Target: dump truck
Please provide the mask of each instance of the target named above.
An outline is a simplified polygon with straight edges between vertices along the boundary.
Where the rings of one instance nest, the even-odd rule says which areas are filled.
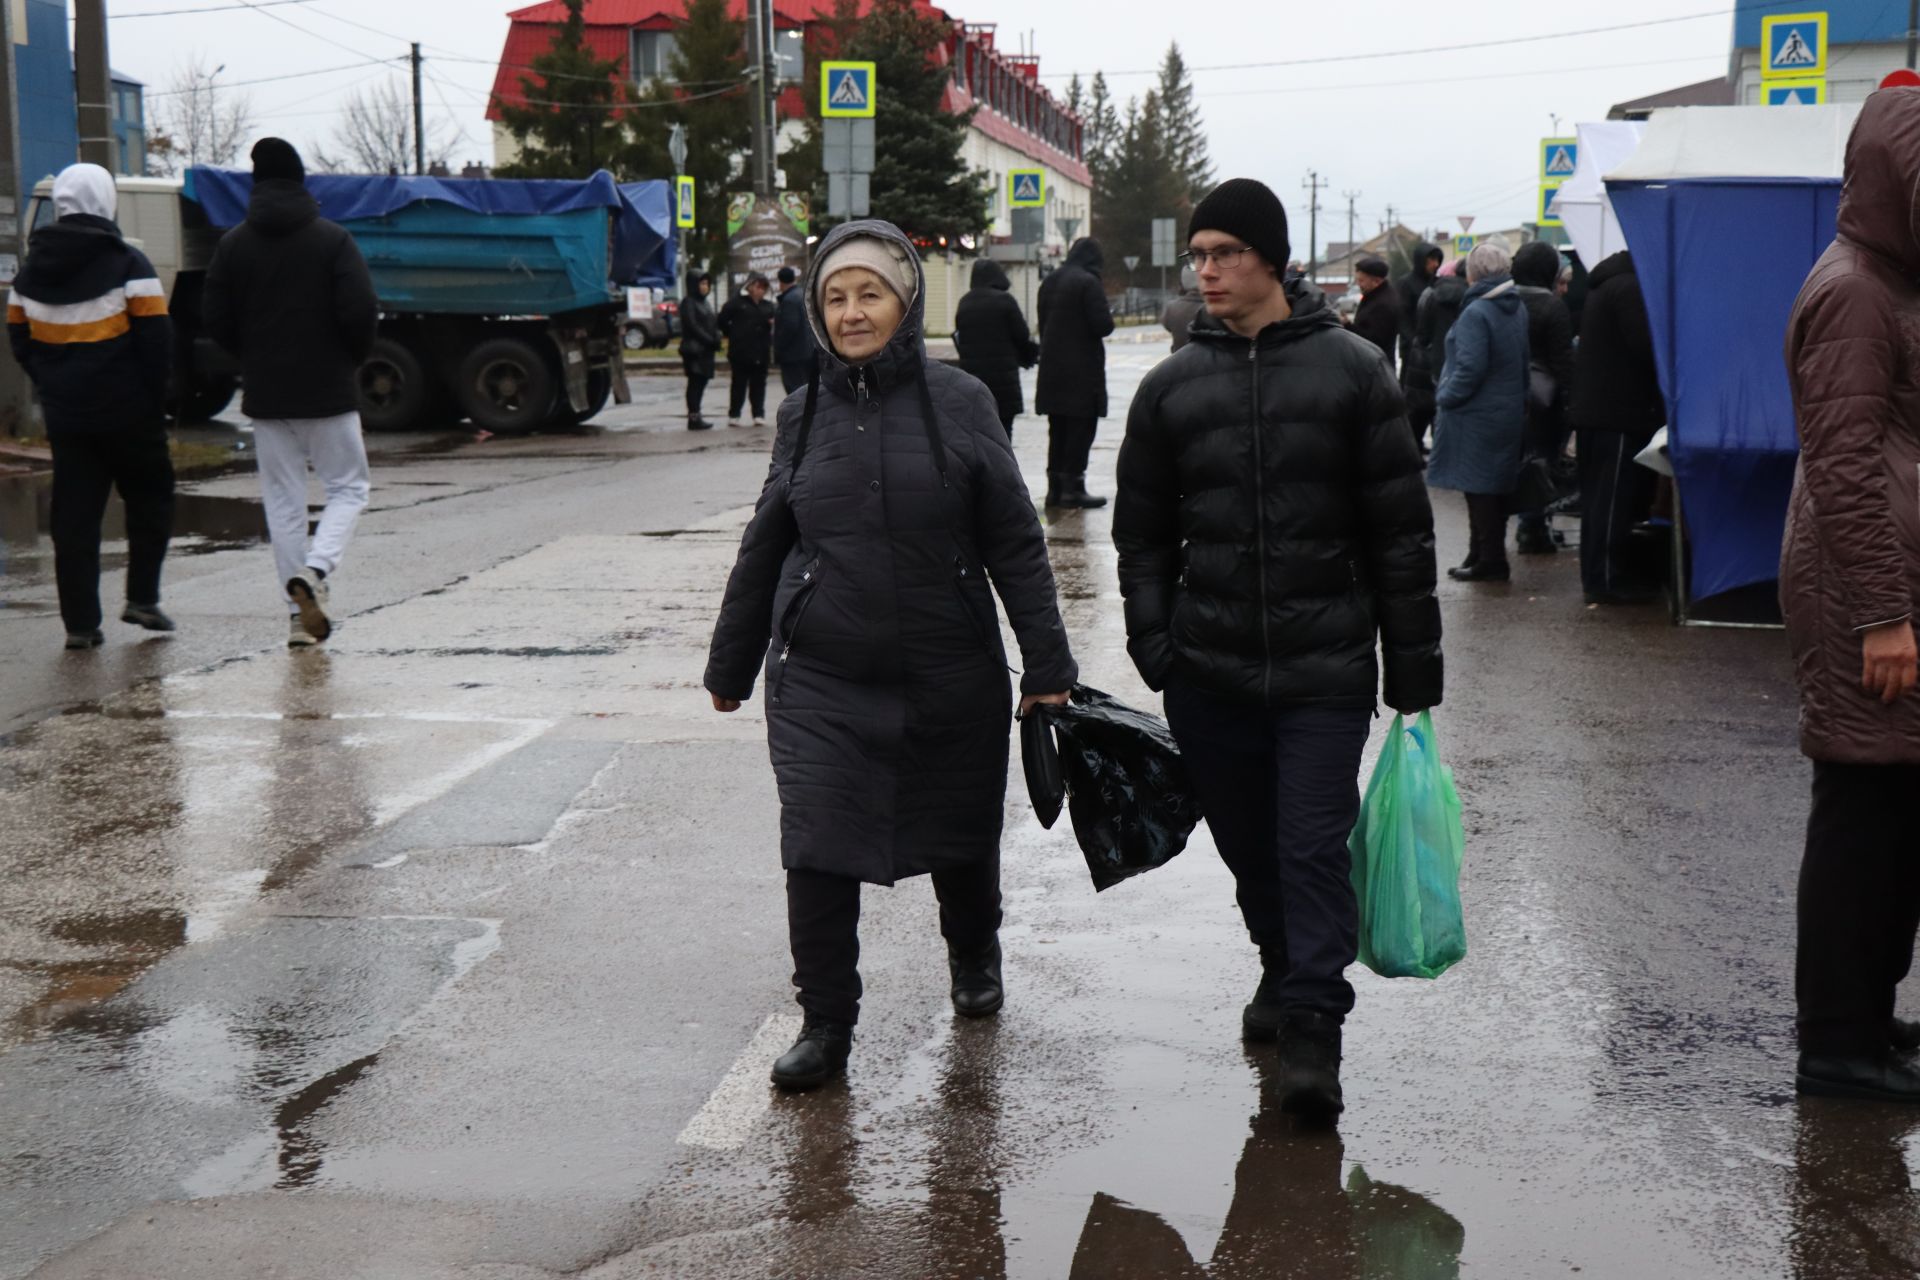
[[[462,179],[400,176],[314,175],[307,182],[323,214],[349,230],[367,261],[381,309],[379,338],[359,373],[360,412],[369,430],[404,430],[459,416],[498,433],[585,422],[612,400],[627,401],[622,342],[628,286],[669,286],[675,273],[671,193],[668,182],[618,183],[604,171],[582,180]],[[221,234],[244,220],[252,179],[247,171],[194,166],[180,179],[120,178],[119,220],[124,232],[147,252],[168,294],[176,328],[175,413],[181,421],[202,421],[224,409],[238,386],[239,366],[202,333],[200,301],[205,272]],[[53,218],[50,179],[37,186],[30,216],[36,226]]]

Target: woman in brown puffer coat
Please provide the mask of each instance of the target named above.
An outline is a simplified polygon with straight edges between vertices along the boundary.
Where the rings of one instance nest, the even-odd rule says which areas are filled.
[[[1920,585],[1920,214],[1920,92],[1902,89],[1874,93],[1864,107],[1848,144],[1836,238],[1805,281],[1789,321],[1785,353],[1802,450],[1790,508],[1782,568],[1782,599],[1802,700],[1802,749],[1814,762],[1812,811],[1799,887],[1797,975],[1800,1092],[1920,1104],[1920,1069],[1893,1051],[1920,1046],[1920,1028],[1894,1018],[1895,988],[1910,968],[1920,913],[1920,851],[1912,799],[1920,790],[1920,696],[1912,616]]]

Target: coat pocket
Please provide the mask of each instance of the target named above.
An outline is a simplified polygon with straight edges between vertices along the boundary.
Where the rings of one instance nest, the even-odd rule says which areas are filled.
[[[956,554],[954,561],[953,587],[962,613],[968,626],[985,653],[996,666],[1002,665],[1005,659],[998,643],[997,619],[991,623],[984,623],[969,596],[968,585],[977,575],[962,556]]]
[[[770,702],[778,702],[795,641],[817,591],[820,578],[820,563],[817,557],[803,569],[801,586],[787,604],[776,635],[781,645],[769,691]]]

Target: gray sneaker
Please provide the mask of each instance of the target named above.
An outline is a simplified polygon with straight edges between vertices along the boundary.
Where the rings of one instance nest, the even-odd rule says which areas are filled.
[[[313,642],[325,641],[331,634],[332,626],[325,607],[329,597],[329,585],[310,568],[301,571],[286,582],[286,590],[298,609],[298,619]]]
[[[307,629],[300,616],[296,614],[289,617],[289,625],[288,648],[298,648],[311,647],[321,643]]]

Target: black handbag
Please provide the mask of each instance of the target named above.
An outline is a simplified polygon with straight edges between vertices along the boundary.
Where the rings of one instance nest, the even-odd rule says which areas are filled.
[[[1515,486],[1509,501],[1510,510],[1516,513],[1531,513],[1543,511],[1560,496],[1550,464],[1543,456],[1528,456],[1523,460]]]

